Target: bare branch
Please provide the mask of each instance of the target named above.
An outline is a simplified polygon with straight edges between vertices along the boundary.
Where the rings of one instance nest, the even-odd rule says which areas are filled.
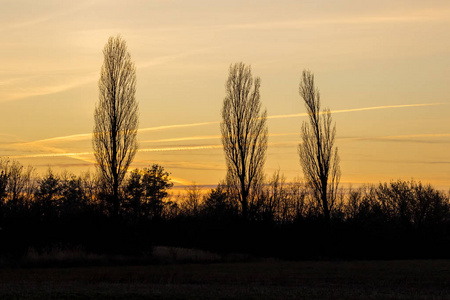
[[[251,67],[242,63],[238,63],[230,66],[228,79],[225,85],[226,91],[226,96],[223,103],[222,114],[221,132],[227,167],[227,180],[230,187],[237,192],[242,209],[242,213],[245,218],[248,217],[248,213],[255,200],[254,190],[263,179],[263,173],[267,144],[268,129],[266,123],[267,111],[260,113],[261,107],[259,88],[260,88],[260,80],[258,77],[253,80],[251,72]]]
[[[118,35],[117,37],[110,37],[103,50],[104,58],[99,83],[99,101],[95,109],[94,117],[95,123],[93,135],[93,143],[94,153],[100,173],[106,185],[112,192],[113,214],[117,216],[119,208],[118,190],[135,155],[138,147],[136,139],[138,124],[138,103],[135,98],[136,84],[136,69],[127,50],[126,42]]]
[[[314,85],[314,75],[309,71],[303,71],[302,78],[299,89],[299,93],[305,102],[305,106],[309,116],[309,122],[302,123],[302,142],[299,146],[300,161],[306,181],[307,181],[323,211],[323,215],[328,223],[330,219],[330,213],[335,201],[340,178],[340,172],[338,150],[334,146],[336,131],[336,127],[332,123],[331,113],[329,109],[325,109],[321,114],[320,109],[320,95],[319,91]]]

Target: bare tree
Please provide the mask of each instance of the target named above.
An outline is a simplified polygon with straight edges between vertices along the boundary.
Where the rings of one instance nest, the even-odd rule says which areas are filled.
[[[184,215],[194,217],[198,217],[200,209],[202,205],[201,198],[201,192],[200,188],[197,184],[193,183],[193,184],[187,187],[185,191],[186,191],[183,201],[180,203],[180,207]]]
[[[10,168],[8,186],[8,190],[10,194],[10,199],[8,200],[13,202],[11,203],[16,203],[25,186],[26,182],[26,178],[23,175],[23,165],[16,161],[12,161]]]
[[[138,147],[136,139],[138,124],[138,103],[135,98],[136,82],[136,69],[127,50],[126,42],[118,35],[117,37],[110,37],[103,50],[104,57],[99,84],[99,101],[96,107],[94,115],[95,123],[93,135],[93,145],[95,157],[102,177],[112,196],[113,215],[118,216],[120,206],[119,189],[129,166],[135,155]]]
[[[255,188],[262,182],[264,165],[267,146],[267,139],[268,131],[266,123],[267,114],[266,110],[260,114],[261,107],[259,87],[260,89],[260,77],[253,79],[251,72],[251,67],[242,63],[238,63],[230,66],[228,79],[225,85],[226,91],[226,95],[223,102],[221,130],[222,136],[222,140],[227,166],[227,183],[236,190],[237,196],[241,206],[243,218],[248,218],[249,211],[252,210],[256,200],[254,193]]]
[[[326,222],[329,223],[330,219],[330,212],[334,205],[340,178],[340,172],[338,150],[334,145],[335,140],[336,128],[332,123],[331,113],[328,108],[320,112],[320,95],[319,91],[314,85],[314,75],[309,71],[303,71],[302,80],[300,83],[299,92],[304,101],[309,117],[309,122],[303,122],[302,127],[302,142],[299,146],[299,150],[300,160],[304,175],[306,180],[313,192],[315,197],[322,209],[322,212]]]
[[[8,182],[10,177],[9,164],[10,163],[9,159],[1,158],[0,159],[0,205],[1,205],[5,202],[6,202]]]

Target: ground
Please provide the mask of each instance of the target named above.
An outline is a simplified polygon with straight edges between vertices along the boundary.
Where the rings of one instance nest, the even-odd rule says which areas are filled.
[[[60,268],[5,268],[0,270],[0,299],[9,299],[167,299],[450,299],[450,260],[380,261],[316,261],[294,262],[266,260],[254,262],[195,264],[166,264],[139,266],[103,266]]]

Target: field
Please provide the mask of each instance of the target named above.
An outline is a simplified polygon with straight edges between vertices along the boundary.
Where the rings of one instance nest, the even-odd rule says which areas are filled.
[[[390,261],[316,261],[290,262],[266,260],[256,262],[176,264],[163,264],[140,266],[103,266],[60,268],[5,268],[0,270],[0,299],[142,299],[146,298],[159,299],[346,299],[450,299],[450,260]]]

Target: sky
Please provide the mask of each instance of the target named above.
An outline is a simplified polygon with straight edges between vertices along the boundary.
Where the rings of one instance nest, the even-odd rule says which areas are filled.
[[[336,142],[341,160],[342,184],[376,183],[399,179],[414,179],[448,190],[450,183],[450,1],[358,1],[300,1],[246,0],[208,1],[193,0],[121,1],[55,1],[0,0],[0,155],[34,167],[42,175],[50,168],[57,172],[69,171],[75,174],[96,170],[91,141],[94,123],[93,114],[98,98],[98,81],[103,60],[102,50],[109,37],[120,34],[126,41],[137,70],[137,97],[140,109],[139,150],[131,168],[145,168],[157,163],[169,171],[177,187],[193,184],[213,186],[225,178],[226,168],[220,137],[221,108],[230,64],[240,62],[251,65],[253,76],[261,78],[261,101],[268,114],[269,143],[265,171],[269,179],[277,169],[289,180],[303,177],[298,155],[301,124],[306,121],[304,104],[298,93],[301,72],[306,69],[315,74],[315,82],[321,93],[322,108],[330,108],[337,129]]]

